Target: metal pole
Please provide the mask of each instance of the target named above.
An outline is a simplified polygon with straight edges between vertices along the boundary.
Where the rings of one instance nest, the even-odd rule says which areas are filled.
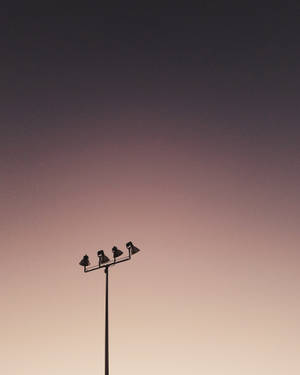
[[[105,310],[105,375],[109,375],[109,350],[108,331],[108,267],[105,267],[106,281],[106,291]]]

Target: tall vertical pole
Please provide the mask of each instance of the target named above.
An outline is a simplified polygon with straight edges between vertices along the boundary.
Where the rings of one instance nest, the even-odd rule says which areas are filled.
[[[106,281],[106,291],[105,310],[105,375],[109,375],[109,349],[108,330],[108,267],[105,267]]]

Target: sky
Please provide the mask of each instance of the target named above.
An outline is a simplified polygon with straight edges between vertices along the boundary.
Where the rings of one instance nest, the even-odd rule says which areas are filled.
[[[97,250],[102,249],[110,256],[113,245],[123,249],[129,240],[142,250],[129,261],[110,269],[110,373],[121,374],[290,375],[299,375],[300,321],[299,226],[300,218],[299,41],[300,6],[297,1],[267,2],[200,1],[197,6],[164,6],[124,4],[120,6],[41,4],[31,8],[27,5],[3,5],[0,17],[1,70],[0,152],[1,242],[1,372],[10,375],[104,374],[104,308],[105,274],[100,270],[86,274],[78,264],[85,253],[93,263],[97,262]]]

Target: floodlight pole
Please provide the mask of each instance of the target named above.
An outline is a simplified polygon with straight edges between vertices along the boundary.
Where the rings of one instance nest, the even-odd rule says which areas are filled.
[[[79,264],[84,267],[84,272],[89,272],[100,269],[100,268],[104,268],[106,282],[105,293],[105,375],[109,375],[109,320],[108,313],[109,291],[109,287],[108,283],[109,279],[109,267],[127,261],[131,259],[131,256],[140,250],[134,246],[131,242],[127,242],[126,246],[128,250],[128,256],[117,258],[124,253],[115,247],[113,248],[114,256],[113,260],[111,260],[105,256],[103,250],[98,251],[99,261],[98,265],[89,267],[90,263],[87,255],[85,255]]]
[[[109,321],[108,312],[109,290],[108,286],[109,282],[109,267],[116,264],[126,261],[131,259],[131,255],[130,252],[128,256],[117,261],[115,258],[113,262],[112,262],[106,265],[101,265],[101,263],[97,266],[89,268],[88,269],[86,265],[84,268],[84,272],[89,272],[102,268],[104,268],[106,286],[105,289],[105,357],[104,355],[105,363],[105,375],[109,375]]]
[[[109,273],[108,272],[109,266],[105,267],[106,281],[106,289],[105,308],[105,375],[109,375],[109,339],[108,332],[109,328],[108,321],[108,275]]]

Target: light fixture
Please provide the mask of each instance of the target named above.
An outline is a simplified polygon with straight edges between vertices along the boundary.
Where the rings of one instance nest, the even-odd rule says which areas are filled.
[[[97,254],[99,258],[99,263],[104,264],[109,262],[111,260],[105,255],[103,250],[99,250],[97,253]]]
[[[134,246],[132,242],[128,242],[125,247],[128,249],[128,253],[126,256],[120,257],[123,253],[123,252],[115,246],[112,248],[113,256],[113,261],[111,261],[105,254],[103,250],[98,250],[97,253],[99,260],[98,265],[86,267],[90,265],[89,258],[86,254],[79,264],[84,267],[84,272],[91,272],[103,268],[105,273],[106,284],[105,291],[105,350],[104,348],[105,356],[104,355],[105,361],[104,365],[105,371],[104,370],[105,375],[109,375],[109,337],[108,330],[109,332],[108,315],[108,292],[109,268],[118,264],[128,261],[132,259],[131,254],[134,254],[140,251],[139,249]]]
[[[82,259],[79,263],[79,265],[82,265],[80,266],[86,267],[90,265],[89,259],[88,255],[84,255]]]
[[[112,248],[112,250],[114,259],[122,255],[123,253],[122,251],[115,246]]]
[[[126,246],[130,253],[133,255],[140,251],[140,249],[139,249],[133,245],[134,244],[130,241],[131,242],[126,243]]]

